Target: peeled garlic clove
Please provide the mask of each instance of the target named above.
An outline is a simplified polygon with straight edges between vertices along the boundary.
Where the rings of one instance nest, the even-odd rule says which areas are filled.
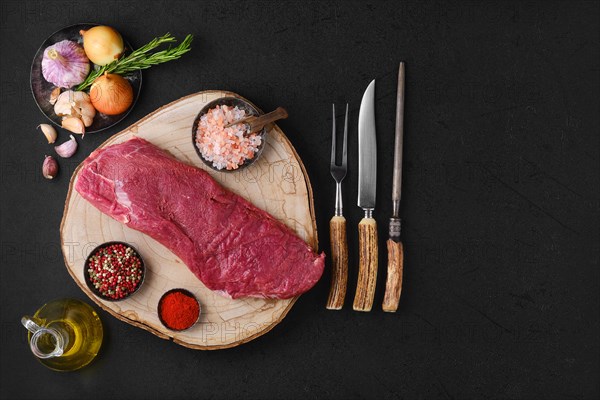
[[[42,168],[43,176],[47,179],[52,179],[57,175],[58,171],[58,164],[56,160],[51,156],[46,156],[44,160]]]
[[[74,117],[67,117],[62,120],[62,127],[74,133],[79,134],[84,134],[85,132],[85,127],[84,123],[80,118]]]
[[[48,124],[41,124],[37,127],[40,128],[43,133],[48,141],[49,145],[50,144],[55,142],[57,137],[57,133],[56,129],[52,126]]]
[[[55,150],[58,155],[64,158],[68,158],[72,156],[76,151],[78,146],[77,142],[74,136],[70,134],[70,140],[67,141],[61,144],[62,145],[55,146]]]
[[[61,88],[57,87],[51,93],[49,101],[53,106],[57,101],[57,100],[61,93]]]

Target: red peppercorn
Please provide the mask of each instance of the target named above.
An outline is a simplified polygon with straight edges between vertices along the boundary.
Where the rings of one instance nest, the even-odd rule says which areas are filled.
[[[141,282],[143,272],[141,259],[132,247],[121,244],[112,244],[99,248],[88,260],[87,271],[92,285],[102,296],[112,299],[120,299],[125,297],[135,291]]]

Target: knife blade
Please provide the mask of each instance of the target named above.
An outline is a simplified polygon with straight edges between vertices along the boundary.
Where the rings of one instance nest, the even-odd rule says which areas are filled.
[[[375,114],[375,79],[369,85],[364,93],[361,103],[359,112],[358,135],[359,139],[358,143],[359,149],[359,160],[358,199],[357,204],[365,211],[369,209],[374,210],[376,201],[376,178],[377,172],[376,168],[377,160]]]
[[[353,306],[354,310],[367,312],[371,310],[375,291],[378,263],[377,225],[375,220],[372,216],[376,202],[377,154],[375,116],[375,79],[368,86],[363,95],[359,112],[358,134],[359,152],[358,206],[364,210],[365,215],[358,225],[359,235],[359,276]]]
[[[385,294],[382,306],[383,311],[388,312],[394,312],[397,310],[401,291],[403,272],[403,245],[400,239],[401,231],[401,220],[399,217],[399,211],[401,196],[402,164],[403,139],[405,91],[405,67],[402,61],[399,66],[398,77],[396,112],[396,120],[393,173],[392,200],[392,216],[389,223],[389,238],[387,242],[388,256],[388,263]]]

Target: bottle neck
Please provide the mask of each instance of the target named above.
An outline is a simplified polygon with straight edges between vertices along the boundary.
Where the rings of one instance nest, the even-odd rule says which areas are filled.
[[[30,347],[34,355],[39,358],[45,359],[62,356],[68,343],[68,335],[57,329],[40,326],[39,321],[34,321],[34,318],[25,315],[21,320],[24,327],[31,332]]]

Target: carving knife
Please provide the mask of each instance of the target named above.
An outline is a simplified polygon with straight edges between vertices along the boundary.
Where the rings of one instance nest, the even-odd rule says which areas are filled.
[[[394,151],[393,177],[392,198],[392,216],[389,223],[389,238],[387,242],[388,260],[386,287],[382,308],[386,312],[394,312],[397,310],[401,292],[403,273],[403,245],[400,239],[401,229],[401,220],[399,217],[399,211],[401,196],[402,164],[403,138],[404,101],[405,69],[404,64],[402,61],[399,66],[398,79],[396,114],[395,140]]]
[[[359,233],[359,276],[353,306],[354,310],[367,312],[371,310],[375,291],[378,263],[378,243],[376,222],[372,215],[375,207],[376,199],[377,155],[375,117],[375,79],[368,86],[363,95],[359,112],[358,136],[359,142],[359,153],[358,206],[364,210],[365,214],[358,227]]]

